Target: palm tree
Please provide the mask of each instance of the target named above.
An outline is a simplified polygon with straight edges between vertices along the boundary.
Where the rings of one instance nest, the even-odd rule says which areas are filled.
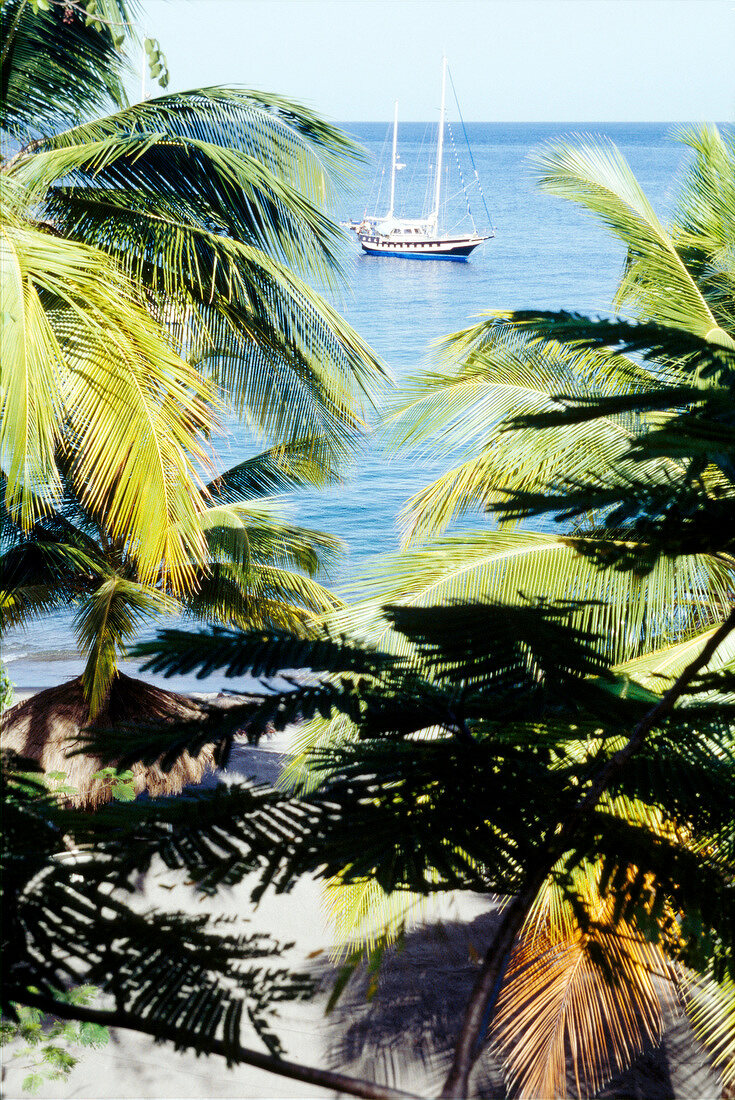
[[[28,530],[5,514],[5,550],[0,556],[0,629],[23,624],[57,608],[73,608],[77,642],[87,661],[80,678],[47,690],[31,703],[20,704],[2,716],[3,745],[43,764],[45,771],[63,771],[85,805],[110,795],[99,760],[74,755],[83,729],[106,728],[122,721],[148,723],[165,718],[201,717],[192,701],[123,675],[118,665],[126,644],[148,623],[164,615],[179,615],[246,628],[278,628],[303,632],[314,618],[334,611],[340,601],[313,578],[336,555],[341,543],[332,537],[291,524],[281,514],[281,495],[315,480],[311,440],[302,445],[272,449],[224,472],[203,488],[198,520],[207,551],[204,560],[192,560],[190,584],[177,594],[162,571],[154,579],[144,576],[128,545],[76,498],[70,478],[65,481],[65,495],[53,511],[39,517]],[[160,769],[134,769],[137,787],[146,786],[151,792],[180,790],[182,782],[197,782],[212,759],[211,753],[197,765],[188,755],[169,785],[162,787]]]
[[[360,408],[385,376],[373,353],[305,278],[338,286],[340,232],[321,209],[334,177],[356,153],[346,138],[309,111],[274,96],[235,89],[198,89],[130,105],[123,90],[127,63],[120,47],[137,44],[125,0],[89,2],[6,0],[2,9],[3,158],[0,173],[5,211],[4,367],[0,427],[5,503],[16,534],[25,530],[25,551],[37,536],[46,542],[49,523],[72,522],[74,542],[90,523],[107,550],[83,566],[90,576],[111,586],[110,553],[114,558],[114,592],[136,615],[122,619],[109,645],[91,624],[84,639],[96,666],[84,676],[93,713],[116,664],[111,654],[136,623],[174,598],[230,621],[262,621],[295,622],[298,603],[311,611],[335,605],[309,577],[283,573],[283,564],[314,566],[314,555],[330,541],[272,524],[261,501],[259,516],[212,497],[210,435],[221,418],[235,413],[252,433],[280,449],[279,477],[285,480],[289,462],[298,467],[298,480],[319,484],[332,477],[362,428]],[[240,555],[249,547],[248,584],[226,572],[237,566],[211,558],[217,539]]]
[[[477,975],[442,1096],[468,1096],[468,1077],[490,1024],[514,1093],[556,1095],[565,1091],[570,1058],[576,1095],[591,1095],[648,1040],[659,1038],[664,1004],[682,998],[726,1080],[733,1080],[732,921],[733,646],[735,610],[729,612],[662,696],[611,666],[608,638],[580,628],[578,603],[475,601],[385,608],[394,636],[405,638],[404,656],[317,628],[304,633],[216,628],[200,634],[170,630],[142,648],[154,670],[172,673],[219,668],[227,675],[273,676],[285,669],[302,671],[281,689],[238,704],[255,739],[269,723],[281,729],[298,717],[338,712],[351,722],[359,737],[311,754],[316,786],[293,793],[238,784],[187,800],[133,807],[130,815],[104,814],[95,822],[61,820],[84,842],[88,869],[80,885],[67,881],[58,864],[40,874],[46,848],[28,853],[25,828],[10,831],[9,852],[22,928],[8,926],[13,998],[52,1012],[60,974],[88,965],[105,990],[116,991],[115,1009],[78,1018],[131,1027],[184,1045],[253,1062],[233,1026],[222,1044],[219,1020],[231,997],[231,982],[216,985],[204,1009],[197,988],[174,981],[151,989],[144,942],[159,929],[137,925],[133,963],[116,973],[127,913],[121,905],[113,923],[88,920],[80,943],[77,914],[94,908],[99,878],[120,875],[160,854],[208,890],[256,873],[255,901],[268,887],[286,891],[302,874],[328,875],[358,886],[374,879],[385,893],[431,894],[456,889],[506,895],[497,930]],[[546,319],[587,345],[611,339],[652,363],[669,358],[697,365],[703,385],[674,386],[555,410],[555,419],[592,420],[617,406],[668,409],[662,429],[644,434],[604,476],[592,469],[563,497],[526,494],[513,504],[524,512],[609,508],[597,524],[598,546],[624,570],[638,567],[618,535],[621,513],[647,545],[649,568],[658,557],[691,552],[731,553],[735,513],[734,351],[670,327]],[[105,737],[105,752],[162,766],[223,737],[217,720],[206,729],[170,728],[132,744],[127,733]],[[343,1076],[338,1090],[361,1096],[398,1097],[396,1090]],[[681,478],[660,478],[653,458],[687,456]],[[22,805],[29,826],[50,825],[46,808]],[[273,1071],[317,1081],[309,1067],[269,1063]],[[145,1015],[138,1011],[141,983],[146,990]],[[342,972],[333,1002],[350,974]],[[727,662],[712,660],[727,646]]]
[[[123,0],[108,0],[100,9],[101,29],[85,28],[84,10],[77,4],[50,3],[47,11],[35,10],[23,0],[10,0],[4,5],[6,86],[5,128],[19,147],[3,164],[4,173],[26,192],[41,222],[63,237],[103,250],[144,291],[147,303],[175,349],[219,388],[221,399],[274,442],[289,442],[312,434],[328,442],[322,453],[332,464],[343,457],[360,425],[358,403],[385,377],[370,350],[327,302],[304,282],[304,274],[332,287],[338,286],[341,232],[321,209],[336,175],[357,150],[342,134],[309,111],[272,95],[227,88],[197,89],[129,105],[122,91],[125,59],[113,45],[120,31],[134,44]],[[29,88],[43,58],[49,62],[39,90]],[[103,117],[84,121],[99,106],[115,109]],[[51,74],[63,90],[50,95],[46,86]]]
[[[356,725],[358,739],[312,753],[313,788],[292,793],[231,788],[229,799],[201,817],[195,856],[199,881],[206,885],[260,867],[256,898],[270,885],[284,891],[301,875],[315,873],[361,887],[372,879],[387,893],[427,896],[458,889],[506,896],[497,938],[487,951],[457,1048],[466,1045],[462,1080],[448,1078],[443,1096],[467,1096],[467,1078],[492,1022],[494,1043],[515,1096],[564,1095],[570,1065],[578,1096],[591,1096],[664,1031],[664,1018],[682,999],[727,1079],[732,1080],[735,1050],[725,1022],[732,1009],[731,975],[733,961],[729,898],[733,881],[730,797],[733,772],[732,670],[696,684],[720,644],[732,643],[735,615],[732,611],[663,699],[610,668],[604,639],[574,627],[575,605],[514,606],[478,602],[418,608],[394,606],[384,611],[394,630],[409,641],[408,658],[319,631],[307,639],[280,631],[191,633],[170,631],[142,648],[158,671],[178,673],[202,667],[272,676],[285,667],[303,673],[282,691],[263,696],[253,726],[282,728],[298,716],[339,712]],[[176,729],[129,755],[151,762],[194,741]],[[223,858],[218,839],[221,827],[230,828],[238,846]],[[333,1004],[359,960],[354,955],[334,991]],[[703,706],[700,693],[705,683],[711,693]],[[381,951],[369,961],[374,975]]]
[[[392,442],[403,447],[433,442],[435,450],[448,456],[464,450],[463,461],[417,494],[404,508],[406,551],[384,562],[363,587],[370,597],[357,613],[366,625],[380,601],[401,599],[419,604],[444,598],[516,599],[518,591],[528,596],[593,600],[584,613],[584,624],[609,636],[611,660],[622,663],[677,642],[717,621],[733,584],[733,559],[706,553],[658,561],[651,571],[596,570],[586,555],[596,516],[582,514],[559,534],[516,528],[517,518],[504,511],[499,526],[466,535],[444,535],[453,518],[500,509],[514,493],[544,491],[554,484],[569,486],[592,469],[608,471],[627,453],[632,441],[657,425],[658,410],[612,407],[604,417],[549,420],[545,426],[523,419],[561,410],[560,395],[581,402],[624,394],[643,395],[663,383],[694,382],[691,369],[673,355],[647,359],[624,353],[612,337],[585,343],[566,320],[494,310],[472,327],[445,340],[443,370],[417,378],[408,397],[394,413],[389,426]],[[575,147],[559,141],[536,156],[542,189],[583,205],[627,246],[627,260],[613,308],[640,322],[654,322],[732,348],[735,337],[735,268],[730,245],[735,217],[735,148],[715,128],[703,128],[680,135],[693,151],[693,159],[668,230],[659,220],[622,156],[612,146],[588,143]],[[652,458],[647,476],[679,476],[682,464],[675,458]]]

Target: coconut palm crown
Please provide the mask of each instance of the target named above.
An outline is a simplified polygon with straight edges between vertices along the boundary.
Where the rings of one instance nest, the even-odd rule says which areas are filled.
[[[76,495],[122,537],[151,578],[163,563],[173,584],[185,587],[192,558],[203,562],[207,552],[197,517],[213,415],[232,410],[272,445],[314,440],[314,458],[323,478],[332,474],[362,428],[360,407],[386,376],[370,350],[305,278],[333,289],[339,283],[340,232],[321,209],[335,176],[356,151],[341,134],[308,111],[276,97],[239,89],[200,89],[130,104],[125,96],[126,48],[137,48],[128,5],[117,0],[101,0],[92,13],[89,4],[8,0],[2,7],[3,160],[0,169],[4,201],[2,454],[7,504],[27,525],[62,496],[58,451],[74,454],[63,476],[72,478]]]

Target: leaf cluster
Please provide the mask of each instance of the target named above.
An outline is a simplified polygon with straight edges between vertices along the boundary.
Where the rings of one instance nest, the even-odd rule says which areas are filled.
[[[282,948],[269,936],[242,930],[240,922],[179,912],[141,911],[130,898],[132,870],[144,866],[163,845],[163,822],[148,832],[125,817],[124,808],[114,804],[117,827],[102,823],[98,830],[87,815],[60,810],[31,774],[18,771],[26,762],[3,759],[3,928],[4,974],[2,1010],[7,1019],[17,1020],[17,1008],[33,990],[51,998],[83,981],[96,989],[120,1011],[139,1015],[150,1027],[177,1028],[181,1047],[200,1050],[212,1036],[238,1046],[241,1020],[247,1018],[272,1054],[282,1050],[269,1019],[276,1003],[309,996],[312,984],[302,975],[292,973],[277,961]]]

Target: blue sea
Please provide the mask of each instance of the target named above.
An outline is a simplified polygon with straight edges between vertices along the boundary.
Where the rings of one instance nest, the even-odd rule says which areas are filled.
[[[658,213],[665,217],[672,206],[689,157],[686,148],[674,140],[675,125],[656,123],[563,123],[469,123],[466,131],[496,235],[463,263],[365,257],[351,234],[345,250],[345,289],[334,302],[389,367],[398,384],[430,363],[432,342],[471,323],[483,310],[525,308],[607,311],[621,270],[624,248],[579,208],[538,191],[529,155],[550,140],[590,134],[614,142],[625,156]],[[371,434],[340,485],[324,492],[305,494],[292,503],[292,518],[340,537],[347,550],[331,582],[337,588],[355,578],[374,555],[398,548],[397,514],[407,498],[447,467],[447,462],[418,461],[415,455],[388,457]],[[6,636],[2,650],[11,679],[21,689],[54,685],[82,671],[68,617],[59,613]],[[368,159],[349,192],[339,196],[335,215],[345,222],[362,216],[369,201],[380,204],[368,214],[387,210],[388,186],[380,165],[390,139],[386,123],[345,123],[342,127],[364,147]],[[398,173],[396,213],[419,214],[427,179],[412,166],[433,136],[422,122],[400,127],[399,154],[406,168]],[[221,444],[222,466],[227,467],[253,453],[251,439],[234,425]],[[169,683],[181,690],[216,688],[219,684],[178,677]],[[471,174],[460,125],[452,127],[466,178]],[[488,218],[476,195],[471,202],[478,225],[483,229]],[[376,180],[383,184],[379,197]]]

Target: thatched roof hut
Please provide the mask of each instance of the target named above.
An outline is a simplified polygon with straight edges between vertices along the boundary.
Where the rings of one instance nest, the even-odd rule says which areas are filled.
[[[110,784],[102,778],[93,778],[105,765],[97,754],[68,755],[80,746],[79,737],[84,729],[106,729],[119,724],[150,723],[159,720],[196,720],[204,717],[210,708],[189,698],[118,673],[111,687],[106,705],[91,722],[80,678],[41,691],[4,712],[0,721],[0,743],[3,749],[36,761],[44,771],[65,773],[64,785],[78,792],[69,798],[74,805],[92,809],[112,798]],[[158,766],[132,765],[133,783],[136,795],[146,790],[151,796],[179,793],[185,785],[199,783],[205,773],[214,769],[213,746],[208,746],[195,757],[185,752],[168,772]]]

